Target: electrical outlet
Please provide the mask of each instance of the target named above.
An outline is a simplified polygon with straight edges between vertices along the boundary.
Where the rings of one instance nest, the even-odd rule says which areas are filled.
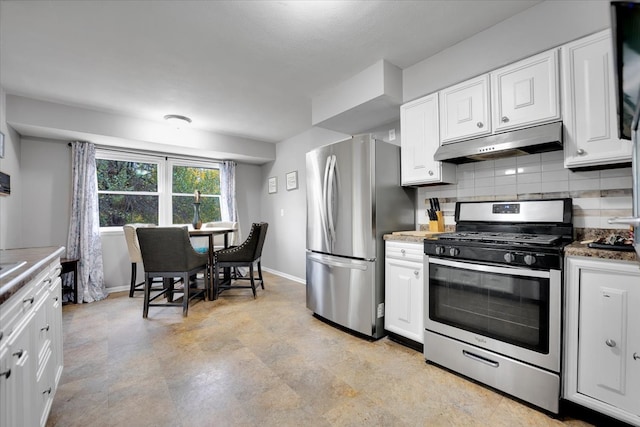
[[[396,139],[395,130],[396,129],[390,129],[389,132],[389,141],[394,141]]]

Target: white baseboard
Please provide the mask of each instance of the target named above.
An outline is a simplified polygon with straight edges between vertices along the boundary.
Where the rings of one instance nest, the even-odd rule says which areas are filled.
[[[125,286],[109,287],[105,288],[106,292],[109,294],[117,292],[121,292],[125,291],[128,292],[130,288],[130,286],[128,285],[123,285]]]
[[[281,277],[306,285],[306,280],[298,277],[294,276],[275,270],[262,266],[262,270]]]

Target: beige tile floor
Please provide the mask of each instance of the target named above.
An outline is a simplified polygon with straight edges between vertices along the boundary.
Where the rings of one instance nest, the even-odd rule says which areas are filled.
[[[227,291],[215,302],[197,302],[190,307],[188,318],[183,318],[178,307],[150,308],[149,319],[142,319],[142,297],[129,298],[126,293],[111,294],[107,299],[93,304],[63,306],[64,340],[64,370],[47,425],[52,426],[466,426],[588,426],[586,422],[567,416],[555,419],[503,395],[425,362],[422,354],[386,338],[372,342],[351,335],[319,321],[305,308],[305,288],[301,284],[265,273],[266,290],[259,290],[257,300],[252,298],[250,290]]]

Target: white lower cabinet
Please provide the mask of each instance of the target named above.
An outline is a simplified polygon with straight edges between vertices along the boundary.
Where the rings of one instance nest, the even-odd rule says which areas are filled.
[[[387,241],[385,259],[385,330],[420,343],[424,343],[423,297],[424,287],[423,248],[422,243]]]
[[[640,263],[578,257],[567,257],[565,351],[564,398],[628,423],[640,426],[640,334],[638,328],[640,324]]]
[[[57,260],[41,271],[36,278],[17,292],[0,306],[0,427],[27,426],[45,426],[53,399],[62,370],[62,335],[60,273],[59,261]]]

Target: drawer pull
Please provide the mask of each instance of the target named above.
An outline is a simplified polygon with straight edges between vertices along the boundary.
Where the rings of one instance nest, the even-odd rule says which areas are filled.
[[[50,326],[48,323],[45,327],[41,328],[41,331],[49,331],[50,327]]]
[[[463,350],[463,355],[473,360],[487,365],[492,367],[497,368],[499,367],[499,363],[480,356],[474,354],[465,350]]]
[[[640,358],[640,354],[639,356],[637,352],[634,352],[633,357],[634,360],[639,360]]]
[[[415,269],[414,274],[417,278],[418,277],[420,273],[418,272],[420,271],[416,270]]]
[[[24,299],[23,302],[24,303],[30,302],[28,303],[32,304],[34,302],[34,298],[32,295],[32,297]]]
[[[405,249],[401,249],[401,252],[404,256],[406,252],[406,250]]]
[[[10,377],[11,373],[11,369],[9,369],[3,372],[0,372],[0,376],[4,376],[7,380]]]
[[[19,358],[23,356],[24,350],[22,349],[18,350],[17,352],[13,353],[13,356],[15,356]]]
[[[605,342],[605,343],[607,346],[612,348],[616,346],[616,342],[615,341],[611,339],[607,339]]]
[[[52,389],[50,386],[48,389],[43,391],[42,394],[51,394]]]

